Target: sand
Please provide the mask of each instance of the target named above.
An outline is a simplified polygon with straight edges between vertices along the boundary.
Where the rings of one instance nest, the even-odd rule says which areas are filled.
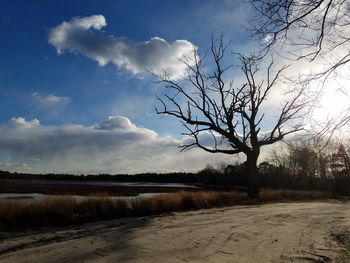
[[[350,202],[340,201],[319,202],[282,203],[203,210],[171,214],[166,216],[122,219],[100,222],[72,227],[64,230],[50,229],[43,231],[12,234],[1,233],[0,250],[0,262],[43,262],[47,263],[56,262],[218,262],[350,262]]]

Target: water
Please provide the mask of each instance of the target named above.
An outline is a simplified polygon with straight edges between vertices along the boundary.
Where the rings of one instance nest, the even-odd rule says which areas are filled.
[[[51,180],[49,181],[41,180],[37,182],[39,183],[48,184],[46,183],[54,184],[58,184],[79,185],[83,185],[104,186],[113,186],[134,187],[160,187],[179,188],[198,188],[195,186],[186,184],[178,183],[164,183],[142,182],[129,182],[107,181],[78,181],[56,180]]]
[[[137,182],[128,182],[106,181],[78,181],[56,180],[31,180],[30,183],[35,185],[43,185],[47,184],[54,185],[54,184],[61,185],[72,185],[73,188],[75,184],[76,185],[80,185],[97,186],[101,187],[106,186],[119,186],[127,188],[130,187],[151,187],[155,188],[159,187],[166,188],[183,188],[192,189],[197,188],[196,186],[178,183],[159,183]],[[91,197],[98,198],[98,196],[67,195],[55,195],[36,193],[0,193],[0,203],[17,200],[19,201],[28,200],[32,200],[41,201],[47,198],[67,198],[67,197],[76,199],[77,201],[81,201]],[[145,192],[147,193],[140,193],[135,196],[101,196],[101,198],[107,197],[111,199],[123,199],[130,200],[134,198],[146,198],[163,193]]]
[[[0,203],[17,200],[29,200],[42,201],[46,198],[73,198],[77,200],[78,201],[82,201],[89,198],[104,198],[106,197],[113,200],[113,199],[117,199],[130,200],[136,198],[149,198],[156,195],[160,195],[164,193],[141,193],[135,196],[103,196],[99,197],[93,196],[71,195],[51,195],[36,193],[0,193]]]

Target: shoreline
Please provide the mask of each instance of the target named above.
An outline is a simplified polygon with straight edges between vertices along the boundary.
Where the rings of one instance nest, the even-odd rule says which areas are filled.
[[[329,201],[307,202],[275,203],[261,205],[239,206],[173,213],[160,216],[129,218],[118,219],[73,226],[66,229],[48,228],[43,232],[34,231],[20,234],[2,239],[0,246],[0,262],[76,262],[223,262],[304,262],[308,261],[327,262],[346,262],[350,257],[350,240],[347,236],[350,232],[350,201],[327,200]]]

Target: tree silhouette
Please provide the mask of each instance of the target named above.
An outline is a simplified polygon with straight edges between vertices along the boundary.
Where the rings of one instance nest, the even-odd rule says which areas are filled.
[[[216,40],[212,39],[212,43],[209,54],[213,63],[213,69],[207,74],[204,65],[205,58],[194,52],[194,59],[187,58],[182,61],[188,66],[188,77],[183,81],[175,81],[165,74],[164,76],[157,76],[158,82],[164,84],[168,91],[164,96],[158,98],[160,105],[156,110],[157,114],[170,115],[181,121],[188,131],[184,134],[190,137],[181,147],[182,151],[197,147],[211,153],[237,154],[242,152],[247,158],[248,193],[251,198],[258,198],[256,179],[258,173],[257,162],[261,147],[272,144],[283,139],[287,135],[302,130],[302,119],[304,115],[304,110],[308,104],[307,98],[303,96],[303,88],[296,90],[288,91],[289,100],[281,105],[281,109],[277,113],[276,119],[269,119],[269,128],[266,132],[262,124],[265,114],[263,107],[266,103],[271,91],[277,84],[282,72],[287,67],[282,67],[273,73],[273,61],[264,69],[265,77],[261,78],[262,71],[260,67],[262,62],[258,57],[239,55],[240,69],[244,77],[242,85],[237,86],[230,82],[226,81],[226,75],[231,67],[224,64],[225,54],[229,45],[224,45],[222,37]]]
[[[249,29],[253,35],[261,41],[263,47],[260,55],[264,57],[274,47],[278,46],[284,48],[289,59],[296,60],[306,59],[311,62],[314,61],[322,62],[323,68],[307,76],[303,76],[303,82],[311,82],[315,80],[326,81],[332,73],[334,75],[350,63],[350,17],[349,13],[350,7],[350,2],[345,0],[314,0],[310,1],[288,0],[249,0],[250,4],[256,12]],[[334,118],[329,120],[320,132],[321,136],[330,133],[331,135],[340,128],[349,123],[350,119],[350,106]]]
[[[333,174],[336,175],[349,176],[350,174],[350,158],[347,150],[343,144],[341,142],[337,149],[336,153],[332,154],[332,166]]]
[[[252,34],[262,40],[266,48],[271,48],[274,44],[279,43],[292,46],[300,47],[291,52],[295,59],[307,58],[311,61],[318,57],[330,52],[339,47],[345,48],[349,51],[348,42],[350,41],[350,37],[344,34],[349,26],[350,21],[350,17],[348,13],[350,8],[350,3],[345,0],[316,0],[310,1],[288,0],[277,1],[275,0],[249,0],[256,13],[252,21]],[[345,64],[350,61],[350,53],[345,52],[343,57],[331,64],[327,72]]]
[[[317,170],[319,170],[318,156],[315,150],[310,146],[306,144],[289,144],[289,150],[290,165],[293,169],[293,174],[296,175],[308,176],[315,177],[316,175]]]

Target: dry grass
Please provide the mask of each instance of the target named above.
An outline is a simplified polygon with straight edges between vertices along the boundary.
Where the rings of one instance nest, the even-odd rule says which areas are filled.
[[[330,192],[322,191],[312,191],[290,190],[280,190],[266,189],[262,189],[260,192],[260,197],[262,201],[282,201],[286,200],[287,201],[308,200],[317,200],[334,198],[336,197],[334,193]]]
[[[222,206],[229,205],[240,204],[243,202],[248,200],[246,193],[232,192],[182,192],[178,193],[164,194],[148,198],[138,198],[132,199],[130,203],[134,213],[139,214],[156,214],[175,211],[179,211],[193,209],[199,209]]]
[[[103,195],[78,200],[72,197],[53,197],[47,198],[41,201],[35,200],[14,200],[0,203],[0,231],[9,231],[46,226],[60,226],[91,221],[95,220],[134,216],[145,216],[177,211],[243,204],[252,204],[245,193],[239,192],[216,192],[212,191],[208,192],[182,192],[157,195],[148,198],[118,199],[113,199]],[[265,189],[261,191],[261,201],[297,200],[318,199],[324,199],[334,197],[328,192],[277,190]]]
[[[229,192],[181,192],[177,193],[156,195],[148,198],[118,199],[114,199],[104,196],[89,197],[79,201],[72,197],[53,197],[47,198],[41,201],[35,200],[14,200],[0,203],[0,231],[39,227],[41,226],[64,225],[103,219],[107,219],[132,216],[144,216],[182,210],[208,208],[216,206],[231,205],[235,204],[247,199],[247,195],[243,193]]]

